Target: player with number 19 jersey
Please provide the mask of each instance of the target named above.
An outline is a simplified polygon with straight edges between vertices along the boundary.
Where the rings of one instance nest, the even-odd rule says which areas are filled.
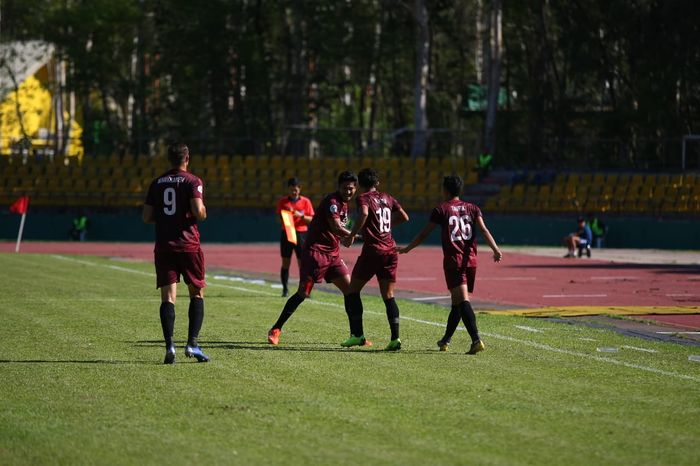
[[[392,282],[396,282],[396,271],[398,264],[398,254],[396,250],[396,244],[391,231],[392,214],[402,209],[398,201],[389,194],[375,190],[371,190],[360,194],[356,200],[358,208],[366,205],[368,213],[367,219],[362,229],[364,243],[361,254],[353,271],[353,276],[367,282],[376,274],[379,280],[383,279]]]
[[[468,285],[469,292],[473,292],[475,271],[477,264],[477,242],[474,233],[476,219],[482,216],[481,210],[476,205],[457,199],[453,199],[444,202],[439,205],[431,212],[430,221],[441,226],[441,235],[443,254],[443,266],[448,290],[463,283],[465,278]]]
[[[200,236],[196,220],[191,212],[190,201],[194,198],[203,198],[203,184],[201,179],[190,173],[174,167],[152,181],[146,199],[146,204],[153,206],[156,234],[155,252],[200,252]]]

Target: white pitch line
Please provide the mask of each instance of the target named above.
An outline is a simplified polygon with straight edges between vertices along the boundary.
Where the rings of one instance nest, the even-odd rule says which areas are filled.
[[[700,377],[691,376],[626,362],[604,357],[557,348],[552,346],[515,338],[508,336],[487,332],[480,332],[484,335],[499,340],[508,341],[543,350],[592,360],[657,374],[696,382],[700,383]],[[402,320],[414,322],[437,327],[444,327],[443,323],[434,322],[405,316],[401,316]],[[216,284],[221,287],[269,295],[275,295],[272,293],[246,288],[223,285]],[[83,263],[87,265],[98,267],[111,267],[86,261],[82,261],[62,256],[54,256],[56,258]],[[337,304],[314,300],[310,300],[312,303],[334,307],[343,308],[343,306]],[[376,312],[367,310],[366,313],[377,315],[384,315],[384,313]],[[116,270],[128,271],[140,273],[144,272],[124,268]],[[700,332],[668,332],[671,333],[689,333],[700,334]],[[458,328],[458,330],[467,331],[462,328]]]
[[[658,351],[656,350],[626,345],[622,345],[622,348],[630,349],[632,350],[650,353],[658,353]]]
[[[700,335],[700,331],[658,331],[656,332],[657,334],[670,335],[680,334],[691,335]]]
[[[447,295],[449,296],[434,296],[424,297],[412,298],[413,301],[425,301],[438,300],[451,298],[451,296]]]
[[[665,295],[668,297],[691,297],[698,296],[698,294],[688,293],[669,293]]]
[[[544,298],[594,298],[607,297],[607,294],[547,294],[541,296]]]
[[[535,333],[543,333],[543,330],[532,327],[519,325],[514,325],[514,327],[519,329]]]

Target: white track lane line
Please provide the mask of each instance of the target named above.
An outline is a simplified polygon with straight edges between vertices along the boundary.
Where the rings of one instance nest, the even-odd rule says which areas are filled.
[[[607,294],[546,294],[541,296],[544,298],[598,298],[607,297]]]
[[[534,281],[538,279],[535,277],[479,277],[479,281],[485,281],[483,280],[490,281]]]
[[[548,345],[489,332],[480,332],[484,335],[499,340],[507,341],[551,352],[568,355],[629,368],[651,373],[692,381],[700,383],[700,377],[691,376],[626,362],[606,357],[599,356],[568,350],[558,348]],[[101,264],[80,260],[58,255],[51,256],[61,260],[66,260],[96,267],[102,267],[127,272],[141,274],[148,274],[148,273],[136,270],[120,267],[116,269],[109,265]],[[406,316],[401,316],[402,320],[438,327],[444,327],[443,323],[436,322],[419,319]],[[267,295],[274,295],[276,294],[248,288],[214,284],[221,287],[262,294]],[[335,303],[313,300],[310,299],[311,303],[344,309],[344,306]],[[370,314],[385,316],[384,313],[372,311],[364,311]],[[700,334],[700,332],[684,332],[687,333],[693,333]],[[457,328],[461,331],[467,331],[462,328]],[[684,333],[682,332],[672,332],[675,333]]]

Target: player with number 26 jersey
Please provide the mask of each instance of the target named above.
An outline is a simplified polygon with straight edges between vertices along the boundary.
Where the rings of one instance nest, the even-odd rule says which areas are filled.
[[[477,242],[474,233],[477,219],[483,215],[478,206],[458,199],[454,199],[443,202],[432,210],[430,217],[431,222],[441,226],[441,240],[443,252],[443,265],[447,278],[457,276],[449,273],[468,267],[473,268],[477,266]],[[473,280],[471,284],[469,292],[473,290]],[[449,282],[447,288],[452,288]]]
[[[423,242],[436,227],[440,226],[443,254],[443,266],[446,284],[450,292],[452,307],[447,323],[444,336],[436,343],[441,351],[447,351],[452,337],[461,319],[464,323],[473,342],[466,354],[475,354],[484,350],[485,346],[480,338],[475,314],[470,302],[469,294],[474,291],[476,272],[477,247],[474,230],[478,228],[493,252],[493,261],[501,262],[502,254],[489,230],[485,225],[481,211],[476,205],[461,200],[460,196],[464,182],[457,174],[444,177],[442,189],[444,201],[431,212],[430,221],[408,246],[399,249],[399,253],[407,253]]]

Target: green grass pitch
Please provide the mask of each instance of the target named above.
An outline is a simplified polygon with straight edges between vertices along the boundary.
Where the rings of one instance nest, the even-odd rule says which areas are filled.
[[[434,343],[441,335],[447,312],[443,307],[401,301],[403,350],[397,354],[380,351],[389,339],[383,304],[378,298],[365,296],[365,328],[374,348],[342,350],[338,345],[347,335],[347,322],[339,295],[315,292],[314,299],[304,303],[286,326],[279,348],[266,345],[266,332],[285,303],[270,286],[209,278],[201,344],[213,360],[201,365],[184,358],[182,347],[187,325],[187,300],[183,286],[176,310],[177,365],[164,367],[158,312],[159,301],[151,265],[93,257],[0,254],[0,343],[0,381],[0,464],[325,464],[700,464],[700,364],[687,359],[700,349],[637,339],[603,330],[507,316],[478,315],[487,350],[476,356],[464,355],[469,341],[465,331],[457,332],[450,353],[439,353]],[[597,347],[618,347],[618,353],[598,353]]]

